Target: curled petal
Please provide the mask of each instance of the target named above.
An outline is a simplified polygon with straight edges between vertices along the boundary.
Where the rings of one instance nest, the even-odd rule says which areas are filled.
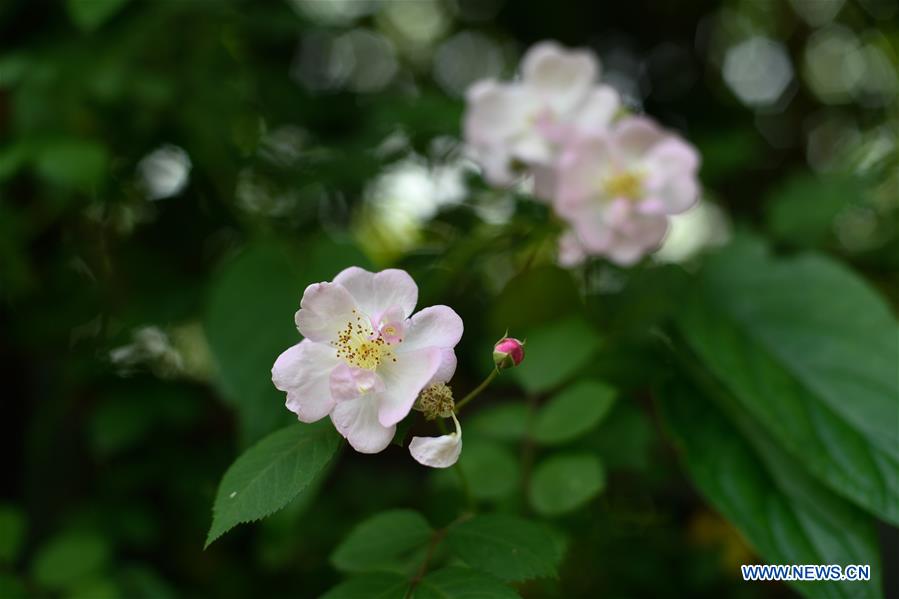
[[[328,415],[334,405],[330,384],[330,373],[339,363],[334,350],[326,345],[318,344],[306,339],[283,352],[277,359],[272,369],[272,379],[276,388],[287,393],[286,407],[297,415],[299,420],[305,422],[314,422]]]
[[[441,353],[440,364],[437,370],[431,379],[426,385],[426,387],[440,383],[445,383],[449,382],[455,372],[457,365],[457,359],[453,349],[441,349]]]
[[[437,437],[413,437],[409,445],[410,454],[418,463],[434,468],[446,468],[456,464],[462,449],[462,438],[461,427],[456,416],[451,414],[455,425],[455,432],[450,434]]]
[[[348,291],[340,285],[328,282],[309,285],[305,290],[301,302],[300,309],[295,316],[295,322],[298,329],[303,336],[315,342],[326,343],[333,341],[346,324],[355,320],[356,303]]]
[[[414,281],[407,272],[397,269],[386,269],[375,274],[358,267],[350,267],[340,272],[333,281],[347,290],[361,310],[375,322],[379,322],[384,314],[392,308],[398,307],[403,319],[411,315],[417,302],[418,288]]]
[[[373,394],[365,394],[355,399],[338,402],[331,413],[331,420],[340,434],[345,437],[353,448],[360,453],[377,453],[385,449],[390,443],[393,438],[396,429],[395,425],[383,426],[378,420],[378,403],[377,396]]]

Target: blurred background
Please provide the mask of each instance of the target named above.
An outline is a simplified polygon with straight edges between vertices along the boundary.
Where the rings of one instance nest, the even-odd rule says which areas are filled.
[[[529,583],[525,596],[793,596],[782,584],[741,584],[738,565],[756,559],[737,533],[699,499],[685,479],[647,404],[640,343],[629,331],[663,315],[677,294],[641,292],[640,274],[598,265],[579,279],[545,265],[527,280],[514,277],[525,254],[548,253],[545,208],[483,185],[459,140],[465,88],[484,77],[510,78],[524,49],[543,38],[595,49],[603,64],[602,79],[618,88],[632,109],[647,112],[699,146],[706,202],[678,219],[653,268],[675,262],[689,269],[697,252],[743,229],[765,232],[786,250],[816,248],[851,263],[898,303],[899,201],[899,5],[893,0],[708,0],[616,3],[522,0],[143,0],[4,1],[0,7],[0,364],[5,385],[1,440],[6,461],[0,508],[0,596],[135,597],[202,596],[317,596],[341,579],[327,558],[341,537],[361,518],[388,507],[415,507],[439,523],[458,496],[454,478],[423,471],[398,447],[374,458],[344,452],[318,494],[260,523],[238,528],[203,552],[216,485],[225,469],[249,443],[293,420],[268,378],[275,356],[298,339],[292,320],[303,288],[351,264],[408,268],[422,285],[420,305],[449,303],[466,319],[457,384],[470,389],[490,367],[490,344],[506,330],[524,337],[529,326],[582,310],[601,331],[619,337],[618,351],[600,349],[596,361],[604,377],[627,391],[591,440],[609,470],[605,493],[590,508],[558,523],[573,536],[560,580]],[[466,430],[466,468],[488,504],[515,504],[516,464],[507,447],[472,423]],[[521,400],[516,381],[508,376],[487,400]]]

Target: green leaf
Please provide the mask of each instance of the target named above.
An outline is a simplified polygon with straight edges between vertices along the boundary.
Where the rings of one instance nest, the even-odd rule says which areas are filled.
[[[458,463],[466,477],[472,494],[478,499],[495,500],[505,497],[514,491],[518,482],[520,473],[518,461],[509,449],[496,443],[479,440],[464,441],[464,448]]]
[[[511,279],[493,303],[490,316],[490,328],[499,334],[508,329],[510,335],[518,337],[530,326],[558,319],[560,314],[570,314],[580,308],[581,303],[571,273],[555,266],[542,266],[527,271]]]
[[[337,569],[348,572],[362,572],[383,570],[392,571],[398,570],[402,571],[410,556],[427,544],[433,534],[433,530],[423,516],[413,510],[393,510],[378,514],[362,522],[344,539],[331,556],[331,562]]]
[[[331,459],[338,447],[340,439],[329,420],[323,420],[313,424],[293,424],[266,437],[243,454],[231,465],[222,478],[213,508],[213,520],[205,543],[206,547],[237,524],[258,520],[282,508],[308,487]]]
[[[85,191],[99,184],[107,174],[109,157],[106,147],[94,141],[79,139],[65,139],[48,142],[40,148],[35,158],[35,166],[39,175],[45,179],[62,187]]]
[[[767,201],[767,213],[768,227],[772,234],[780,240],[795,246],[815,246],[820,245],[833,235],[835,218],[843,209],[862,198],[864,193],[863,182],[856,177],[841,175],[827,175],[802,174],[793,177],[777,189]]]
[[[7,599],[24,599],[30,596],[23,582],[18,578],[12,575],[4,573],[0,573],[0,597]]]
[[[293,314],[297,311],[304,284],[301,268],[286,249],[276,245],[257,245],[248,248],[224,267],[213,283],[204,321],[204,326],[217,372],[217,378],[225,398],[238,408],[245,440],[252,441],[269,432],[290,415],[284,407],[284,396],[272,384],[270,371],[279,354],[301,340],[293,322]]]
[[[416,586],[412,595],[413,599],[514,599],[520,596],[515,591],[490,575],[484,573],[474,569],[453,566],[445,568],[429,574]]]
[[[99,572],[107,564],[110,554],[109,547],[105,539],[92,533],[84,532],[67,532],[53,539],[39,550],[32,564],[31,572],[34,579],[40,586],[55,590],[70,588],[80,582],[84,582],[91,576]]]
[[[0,563],[4,563],[8,564],[13,562],[19,554],[24,536],[25,528],[25,519],[20,509],[14,506],[3,503],[0,507]]]
[[[507,581],[513,582],[542,577],[555,577],[561,558],[556,540],[542,526],[518,517],[504,514],[494,514],[475,517],[450,527],[445,540],[452,552],[472,567],[485,571]]]
[[[358,599],[362,598],[371,599],[401,599],[406,596],[409,583],[404,576],[393,573],[372,573],[352,578],[343,582],[331,589],[320,598],[323,599]]]
[[[308,241],[299,249],[273,244],[251,245],[235,258],[224,265],[212,283],[204,321],[204,327],[217,373],[217,381],[225,398],[238,409],[244,441],[250,442],[295,419],[284,407],[284,394],[273,387],[270,372],[276,358],[284,351],[301,340],[293,320],[304,289],[310,283],[332,279],[343,268],[355,264],[365,267],[367,263],[355,248],[323,237]]]
[[[664,416],[678,444],[690,475],[697,487],[722,514],[735,525],[767,562],[777,564],[871,564],[872,582],[815,582],[795,583],[796,589],[813,599],[825,597],[881,597],[879,577],[880,568],[877,544],[871,519],[851,504],[834,494],[807,473],[798,462],[781,450],[765,431],[744,414],[734,410],[732,416],[752,445],[727,420],[715,405],[701,399],[695,389],[681,385],[667,385],[661,401]],[[739,410],[737,403],[731,399],[731,408]]]
[[[679,319],[679,330],[708,368],[735,397],[743,409],[764,428],[790,453],[830,488],[893,523],[899,523],[899,429],[896,425],[899,390],[896,367],[899,362],[899,338],[896,321],[883,301],[851,272],[824,257],[809,255],[775,261],[754,243],[741,242],[709,263],[700,279],[696,294]]]
[[[528,408],[522,401],[516,402],[507,402],[480,408],[466,423],[466,432],[471,432],[504,441],[517,441],[524,437],[527,431],[528,423]]]
[[[547,391],[569,379],[588,363],[599,346],[599,339],[591,325],[581,318],[575,317],[545,325],[527,332],[526,358],[522,364],[513,370],[523,387],[531,393]]]
[[[534,437],[538,442],[549,445],[561,444],[574,439],[588,432],[599,424],[614,403],[616,390],[598,381],[584,380],[572,384],[559,393],[538,412],[534,429]]]
[[[123,7],[129,0],[66,0],[66,7],[71,18],[79,28],[85,31],[92,31],[97,29]]]
[[[596,496],[604,488],[605,476],[601,463],[595,456],[588,454],[564,454],[550,457],[541,462],[536,468],[530,483],[529,496],[531,504],[538,513],[545,516],[557,516],[581,507]]]

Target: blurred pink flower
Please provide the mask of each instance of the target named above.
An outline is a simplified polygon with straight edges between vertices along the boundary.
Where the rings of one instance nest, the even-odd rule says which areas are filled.
[[[358,452],[377,453],[388,446],[393,437],[396,424],[408,414],[420,391],[436,376],[450,377],[455,369],[456,360],[453,349],[461,337],[464,328],[460,317],[448,306],[432,306],[412,315],[418,296],[418,287],[406,271],[392,269],[373,273],[352,266],[338,274],[332,282],[316,283],[306,288],[294,321],[305,339],[282,353],[272,368],[272,380],[277,388],[287,393],[286,406],[304,422],[313,422],[330,415],[335,427]]]
[[[630,265],[659,246],[667,230],[668,222],[667,216],[684,212],[698,200],[699,188],[697,176],[699,157],[695,149],[681,138],[662,129],[647,117],[626,117],[605,132],[586,132],[566,145],[557,165],[554,210],[570,225],[571,231],[562,238],[560,246],[560,263],[576,263],[581,254],[605,256],[619,264]]]
[[[595,83],[599,73],[599,63],[593,54],[586,50],[568,50],[551,40],[534,45],[522,59],[520,80],[508,84],[486,79],[475,83],[467,92],[467,109],[464,119],[464,134],[467,142],[484,171],[486,179],[494,185],[509,185],[516,177],[515,163],[533,167],[552,166],[560,148],[571,135],[580,130],[602,130],[608,126],[621,104],[618,95],[611,87]],[[538,180],[536,187],[538,196],[549,199],[541,190],[551,191],[551,187]],[[544,171],[544,175],[551,176],[551,172]]]

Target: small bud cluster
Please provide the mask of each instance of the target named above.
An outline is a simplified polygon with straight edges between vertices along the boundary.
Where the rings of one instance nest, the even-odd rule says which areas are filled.
[[[420,394],[414,406],[415,409],[422,412],[427,420],[433,420],[438,417],[447,418],[453,414],[455,405],[451,388],[444,383],[438,383],[425,388]]]

